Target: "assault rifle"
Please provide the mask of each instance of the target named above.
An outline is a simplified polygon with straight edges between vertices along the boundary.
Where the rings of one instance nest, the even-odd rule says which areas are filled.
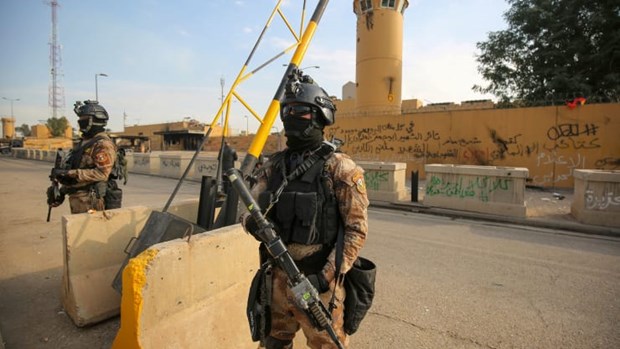
[[[57,149],[56,156],[54,163],[54,167],[52,169],[49,177],[52,183],[52,185],[48,189],[48,205],[47,222],[50,222],[52,207],[51,203],[57,201],[61,196],[59,184],[58,179],[54,175],[54,169],[60,169],[62,163],[63,153],[61,149]]]
[[[332,319],[330,313],[320,299],[318,292],[303,273],[301,273],[292,258],[287,248],[275,231],[273,226],[263,215],[259,206],[252,196],[243,179],[239,170],[231,168],[226,173],[232,185],[237,192],[241,200],[257,224],[258,228],[255,234],[264,244],[270,254],[282,268],[285,272],[287,276],[289,285],[295,297],[295,301],[297,305],[308,317],[317,329],[327,331],[329,335],[339,349],[344,349],[343,345],[339,340],[332,326]]]

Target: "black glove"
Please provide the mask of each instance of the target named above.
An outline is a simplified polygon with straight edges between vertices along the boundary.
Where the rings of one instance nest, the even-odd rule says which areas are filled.
[[[54,179],[61,179],[69,177],[69,170],[59,169],[53,168],[55,169],[52,169],[50,177]]]
[[[49,178],[55,179],[62,184],[67,185],[73,185],[77,184],[77,179],[73,176],[75,175],[69,173],[70,170],[58,169],[57,169],[53,168]]]
[[[48,188],[46,192],[47,196],[47,202],[49,206],[56,207],[60,206],[64,201],[66,195],[59,190],[58,190],[53,186],[48,187]]]
[[[319,274],[311,274],[307,276],[308,279],[311,284],[316,288],[319,293],[323,293],[327,291],[329,288],[329,284],[325,278],[322,272],[317,273]]]

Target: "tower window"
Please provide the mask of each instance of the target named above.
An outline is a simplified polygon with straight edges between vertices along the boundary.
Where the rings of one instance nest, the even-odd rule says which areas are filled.
[[[395,8],[395,0],[382,0],[381,5],[381,7],[388,8]]]
[[[372,0],[360,0],[360,6],[362,13],[373,10],[372,9]]]

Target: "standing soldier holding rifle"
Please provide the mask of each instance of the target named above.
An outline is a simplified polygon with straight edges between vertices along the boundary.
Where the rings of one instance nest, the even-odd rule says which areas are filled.
[[[105,127],[109,118],[107,111],[96,101],[87,100],[83,103],[78,101],[74,106],[74,111],[78,117],[79,128],[82,134],[82,140],[69,154],[61,166],[55,166],[50,176],[52,180],[60,183],[59,195],[54,195],[54,186],[48,188],[48,204],[52,207],[56,207],[64,203],[64,196],[68,194],[72,214],[87,212],[91,209],[101,211],[108,209],[121,207],[122,193],[114,179],[110,177],[117,157],[115,144],[105,132]]]
[[[259,336],[254,333],[255,321],[250,319],[254,339],[258,338],[267,349],[292,348],[292,340],[299,329],[303,329],[309,348],[347,348],[348,338],[343,327],[345,290],[339,278],[351,268],[365,242],[368,228],[367,221],[368,201],[362,169],[347,155],[335,151],[334,145],[323,140],[323,128],[334,123],[335,107],[329,95],[308,76],[295,69],[289,77],[280,110],[287,140],[287,149],[273,155],[260,170],[252,193],[277,235],[303,275],[300,281],[291,280],[290,275],[294,274],[273,254],[280,241],[272,243],[263,238],[267,229],[251,215],[244,217],[244,228],[261,241],[261,254],[262,270],[267,265],[269,278],[263,280],[259,308],[268,313],[260,325]],[[299,292],[295,292],[306,279],[317,289],[321,301],[329,311],[331,326],[317,326],[317,320],[300,309]],[[338,261],[336,250],[338,235],[344,240],[342,261]],[[256,305],[248,304],[248,314],[252,308],[257,309]],[[340,265],[340,273],[336,269],[336,265]]]

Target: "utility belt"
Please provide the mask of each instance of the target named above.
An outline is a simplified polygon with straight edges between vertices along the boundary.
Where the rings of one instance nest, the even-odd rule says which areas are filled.
[[[93,184],[89,184],[89,185],[77,187],[66,187],[62,190],[68,195],[72,195],[75,194],[79,192],[90,192],[94,190],[95,185]]]
[[[107,180],[109,181],[98,182],[79,187],[69,187],[64,189],[64,192],[69,195],[73,195],[79,192],[84,192],[91,193],[98,199],[104,199],[105,210],[111,209],[120,208],[122,204],[122,190],[118,186],[115,180]]]
[[[295,263],[299,270],[305,275],[317,274],[322,270],[334,246],[327,245],[323,245],[321,249],[313,254],[305,257],[299,260],[294,260]],[[268,262],[273,265],[277,265],[276,261],[270,256],[263,244],[261,244],[259,250],[260,259],[262,264]]]

